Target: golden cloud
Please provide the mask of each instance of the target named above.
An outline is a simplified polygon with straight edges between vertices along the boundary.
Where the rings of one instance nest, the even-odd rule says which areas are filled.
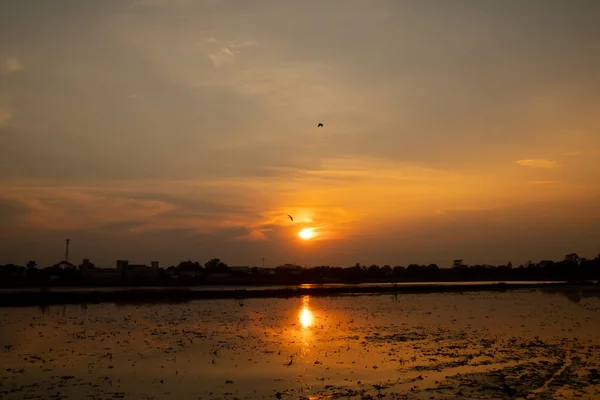
[[[517,164],[522,166],[534,168],[538,168],[553,169],[558,167],[559,165],[556,161],[545,159],[523,159],[525,160],[520,160],[516,161]]]

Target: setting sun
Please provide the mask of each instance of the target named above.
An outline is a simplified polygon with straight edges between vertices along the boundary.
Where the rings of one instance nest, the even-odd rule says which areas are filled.
[[[304,240],[308,240],[314,237],[314,233],[312,229],[308,228],[304,228],[306,229],[302,229],[298,234],[299,237]]]

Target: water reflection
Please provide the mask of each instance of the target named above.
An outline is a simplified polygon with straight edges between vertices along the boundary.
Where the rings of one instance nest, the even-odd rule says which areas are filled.
[[[49,393],[58,393],[65,398],[84,398],[90,391],[103,398],[131,397],[162,399],[181,398],[231,398],[233,393],[239,398],[310,398],[352,397],[364,392],[363,398],[375,398],[383,394],[377,389],[389,385],[390,398],[401,398],[407,391],[415,398],[505,398],[511,376],[528,375],[533,383],[517,383],[514,397],[527,397],[527,393],[541,397],[558,397],[559,390],[536,393],[529,388],[537,382],[544,382],[555,373],[555,365],[564,365],[567,353],[583,361],[570,363],[560,377],[564,390],[586,390],[580,397],[595,398],[597,371],[600,367],[600,342],[598,338],[600,301],[593,292],[578,288],[584,297],[577,305],[560,296],[545,296],[536,291],[515,291],[510,293],[432,294],[399,294],[396,299],[402,306],[390,301],[388,296],[275,298],[248,300],[241,308],[232,299],[197,301],[174,306],[159,304],[121,306],[113,304],[90,304],[87,312],[76,306],[41,308],[0,308],[0,391],[2,399],[47,398]]]
[[[307,295],[302,297],[302,307],[299,314],[298,319],[299,320],[301,329],[298,333],[299,335],[300,348],[298,354],[299,358],[301,359],[310,355],[312,349],[315,345],[314,334],[313,329],[310,329],[315,323],[316,318],[313,312],[310,308],[310,296]]]
[[[302,298],[303,306],[301,311],[299,317],[300,322],[303,328],[308,328],[314,324],[314,320],[315,320],[314,316],[312,312],[309,308],[309,296],[307,295]]]
[[[593,286],[589,285],[591,286],[576,288],[547,288],[539,289],[538,291],[544,294],[551,295],[562,295],[566,297],[570,301],[574,303],[579,303],[583,300],[590,300],[595,298],[600,299],[600,286]]]

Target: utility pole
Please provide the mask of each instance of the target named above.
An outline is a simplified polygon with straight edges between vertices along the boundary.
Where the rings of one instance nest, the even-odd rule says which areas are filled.
[[[266,267],[265,266],[265,258],[262,258],[262,268]]]

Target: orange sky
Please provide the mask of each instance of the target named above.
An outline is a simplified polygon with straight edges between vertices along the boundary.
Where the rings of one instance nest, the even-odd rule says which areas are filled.
[[[600,4],[511,0],[500,3],[358,1],[332,2],[205,2],[186,0],[91,1],[79,7],[62,0],[33,7],[7,0],[0,16],[0,190],[0,263],[55,262],[62,258],[64,238],[71,237],[73,260],[89,257],[98,264],[112,267],[117,257],[145,263],[157,259],[164,265],[190,259],[204,261],[217,256],[231,265],[276,265],[288,262],[329,265],[435,263],[446,267],[457,257],[468,263],[499,263],[560,258],[571,251],[590,258],[600,253],[600,116],[600,49],[596,44]],[[296,235],[303,228],[313,228],[314,238],[305,242]]]

